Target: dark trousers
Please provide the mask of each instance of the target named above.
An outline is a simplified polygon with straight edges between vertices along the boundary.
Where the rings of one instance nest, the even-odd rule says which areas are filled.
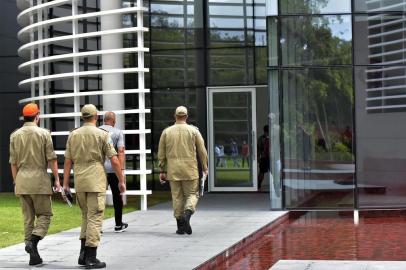
[[[115,173],[108,173],[107,176],[108,183],[110,186],[112,192],[114,209],[115,215],[115,220],[116,226],[118,226],[122,225],[122,218],[123,200],[118,187],[119,181]]]

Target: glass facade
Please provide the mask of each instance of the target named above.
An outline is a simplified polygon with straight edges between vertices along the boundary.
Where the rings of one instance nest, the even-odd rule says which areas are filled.
[[[149,56],[151,75],[147,84],[151,91],[151,106],[152,110],[150,124],[152,131],[152,155],[151,160],[155,160],[159,138],[163,129],[173,123],[173,111],[176,106],[183,105],[188,107],[190,116],[189,123],[198,126],[204,137],[207,138],[207,86],[226,86],[265,85],[267,80],[266,65],[266,54],[267,46],[266,33],[265,0],[233,0],[227,1],[211,0],[207,1],[199,0],[174,0],[164,1],[150,0],[147,4],[151,10],[148,20],[150,31],[146,38],[146,47],[151,47]],[[228,140],[225,152],[229,153]],[[238,138],[238,143],[241,144],[243,140]]]
[[[326,209],[403,207],[406,202],[406,185],[402,180],[406,174],[402,166],[406,160],[402,145],[406,144],[403,125],[405,106],[405,27],[405,17],[406,0],[352,1],[318,0],[304,1],[268,0],[267,5],[268,45],[268,73],[271,113],[271,145],[273,184],[271,199],[273,208],[299,209]]]
[[[150,29],[145,35],[145,47],[150,48],[144,61],[151,71],[146,75],[147,105],[152,111],[146,117],[147,128],[152,131],[146,142],[152,150],[148,157],[148,168],[154,172],[149,178],[149,188],[158,190],[156,152],[162,130],[173,122],[173,111],[176,106],[185,105],[189,108],[190,123],[199,127],[208,144],[215,169],[212,181],[217,188],[233,187],[249,191],[256,190],[257,150],[255,144],[264,125],[268,122],[270,129],[270,162],[271,204],[273,209],[336,209],[405,207],[406,203],[405,141],[406,99],[406,41],[406,0],[150,0],[143,3],[150,10],[145,14],[144,25]],[[102,89],[102,75],[79,77],[81,92],[97,91]],[[71,80],[56,80],[46,83],[46,94],[59,94],[72,92]],[[78,33],[101,31],[101,23],[98,16],[78,21]],[[79,59],[79,71],[91,71],[101,69],[101,56],[95,55]],[[54,130],[68,130],[74,127],[74,118],[46,119],[46,126]],[[72,111],[73,102],[54,98],[46,104],[54,114]],[[78,51],[83,52],[101,49],[100,36],[80,39]],[[50,63],[45,67],[49,74],[71,72],[73,63],[69,60]],[[59,55],[73,51],[72,44],[57,42],[44,47],[49,55]],[[72,26],[69,22],[50,27],[46,33],[50,37],[72,35]],[[100,11],[100,0],[81,0],[78,14]],[[47,9],[47,19],[67,16],[71,10],[69,4]],[[138,77],[136,73],[123,74],[126,89],[138,88]],[[137,56],[132,53],[123,53],[124,68],[137,67]],[[123,34],[123,48],[136,47],[136,34]],[[136,108],[139,101],[136,94],[125,94],[125,108]],[[137,115],[125,115],[126,128],[135,130],[139,127]],[[93,103],[102,108],[103,100],[96,95],[80,98],[80,104]],[[122,15],[122,27],[136,27],[136,15]],[[137,134],[127,137],[127,149],[139,149]],[[66,137],[55,136],[55,149],[64,149]],[[215,152],[218,145],[223,145],[224,159],[216,159]],[[128,179],[129,187],[139,185],[137,175]],[[136,0],[123,0],[122,7],[134,7]],[[138,159],[134,156],[127,159],[137,167]],[[251,159],[244,160],[242,152],[249,153]],[[224,169],[233,168],[226,176]],[[232,158],[237,152],[238,160]]]

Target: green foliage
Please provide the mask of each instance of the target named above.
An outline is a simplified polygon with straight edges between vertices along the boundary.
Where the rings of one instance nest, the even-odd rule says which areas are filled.
[[[345,37],[333,32],[334,25],[344,20],[339,16],[324,16],[322,17],[301,17],[297,19],[282,19],[282,27],[287,34],[284,63],[325,66],[326,68],[306,68],[283,71],[283,90],[285,123],[283,131],[284,137],[285,152],[289,158],[300,159],[308,146],[306,140],[310,141],[311,147],[315,153],[309,153],[317,160],[340,161],[352,161],[351,149],[340,147],[345,146],[344,139],[340,134],[346,126],[352,126],[353,91],[351,67],[344,67],[328,68],[332,65],[351,65],[351,41],[345,39]],[[324,1],[296,1],[300,12],[310,13],[314,12],[311,2],[322,7]],[[313,138],[307,140],[300,127]],[[323,146],[317,145],[319,141],[325,142]],[[290,5],[284,8],[292,8]]]
[[[21,209],[18,197],[10,193],[0,193],[0,218],[0,248],[19,243],[24,241],[23,225],[23,221]],[[79,227],[81,223],[81,215],[80,208],[75,205],[70,208],[63,202],[61,198],[53,197],[53,215],[48,234],[52,234],[77,227]],[[152,206],[156,204],[170,200],[170,192],[164,192],[154,191],[153,194],[148,196],[148,206]],[[127,204],[122,211],[126,213],[139,210],[139,196],[127,196]],[[104,218],[109,218],[114,216],[114,208],[111,206],[106,206]]]

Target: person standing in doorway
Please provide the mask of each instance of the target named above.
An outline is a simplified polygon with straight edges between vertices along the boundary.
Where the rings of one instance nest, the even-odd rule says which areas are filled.
[[[116,175],[112,167],[110,160],[106,158],[104,165],[107,176],[108,183],[110,187],[112,192],[114,209],[115,215],[115,232],[122,232],[126,230],[129,224],[122,222],[123,197],[120,193],[119,186],[119,180]],[[125,144],[123,132],[119,129],[115,127],[116,123],[116,116],[114,112],[106,112],[104,116],[104,125],[98,127],[108,132],[111,138],[114,147],[118,154],[118,158],[120,162],[120,166],[124,177],[125,167]]]
[[[24,106],[23,111],[24,123],[23,127],[19,128],[10,135],[10,155],[9,162],[11,166],[15,194],[19,196],[24,220],[25,246],[26,251],[30,256],[29,265],[37,265],[42,263],[43,261],[38,252],[37,246],[39,241],[44,238],[48,231],[52,215],[51,197],[52,193],[50,182],[50,178],[47,172],[48,164],[51,169],[54,176],[54,186],[56,191],[59,191],[61,187],[59,182],[57,157],[54,151],[51,135],[48,130],[38,127],[40,111],[36,104],[31,103]]]
[[[238,147],[237,142],[233,139],[235,138],[231,138],[230,146],[231,150],[231,155],[233,162],[233,167],[240,167],[240,164],[238,162]]]
[[[177,234],[192,234],[192,229],[190,225],[190,218],[195,211],[199,196],[199,179],[197,159],[198,155],[204,175],[208,175],[207,153],[202,136],[197,128],[191,125],[187,124],[188,113],[187,108],[183,106],[178,106],[175,111],[175,124],[167,128],[162,132],[159,143],[158,155],[160,171],[160,180],[162,184],[169,180],[173,202],[174,216],[177,222]]]
[[[124,193],[126,189],[125,181],[117,155],[108,132],[102,130],[96,127],[98,111],[95,106],[91,104],[82,106],[81,113],[84,124],[79,128],[72,130],[69,135],[67,142],[65,154],[64,173],[64,181],[63,186],[65,193],[70,193],[70,189],[69,185],[71,168],[73,162],[74,170],[74,185],[76,190],[77,200],[82,213],[82,220],[80,236],[81,246],[78,262],[81,265],[85,265],[87,269],[96,269],[106,267],[106,263],[100,261],[96,258],[97,254],[97,248],[100,242],[100,236],[105,206],[105,198],[107,178],[104,168],[104,161],[106,157],[110,159],[112,167],[116,174],[119,181],[118,186],[121,193]]]
[[[259,137],[258,140],[257,146],[258,152],[259,168],[258,181],[258,191],[261,191],[261,187],[264,177],[265,173],[269,172],[270,164],[270,150],[269,125],[264,125],[263,130],[264,134]]]
[[[242,166],[243,168],[245,164],[245,160],[246,161],[248,168],[249,166],[249,146],[245,140],[244,139],[242,146],[241,154],[242,156]]]

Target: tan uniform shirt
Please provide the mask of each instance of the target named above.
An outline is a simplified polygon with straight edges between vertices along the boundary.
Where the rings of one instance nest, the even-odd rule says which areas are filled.
[[[15,182],[15,191],[17,195],[32,194],[52,194],[51,182],[49,174],[47,173],[48,161],[53,160],[57,158],[54,150],[51,136],[49,131],[39,127],[34,123],[27,122],[21,128],[13,132],[10,137],[10,154],[9,163],[17,166],[18,170]]]
[[[106,186],[107,181],[104,166],[105,157],[111,158],[117,154],[113,146],[108,132],[104,131],[89,123],[85,123],[82,127],[76,129],[71,132],[68,138],[66,147],[65,158],[72,160],[73,164],[75,188],[77,192],[105,192],[107,185]]]
[[[196,154],[198,154],[203,170],[207,170],[207,152],[204,145],[204,141],[198,129],[192,125],[175,123],[174,125],[165,129],[160,138],[158,156],[160,169],[167,168],[167,179],[175,181],[182,180],[195,180],[199,178]]]

